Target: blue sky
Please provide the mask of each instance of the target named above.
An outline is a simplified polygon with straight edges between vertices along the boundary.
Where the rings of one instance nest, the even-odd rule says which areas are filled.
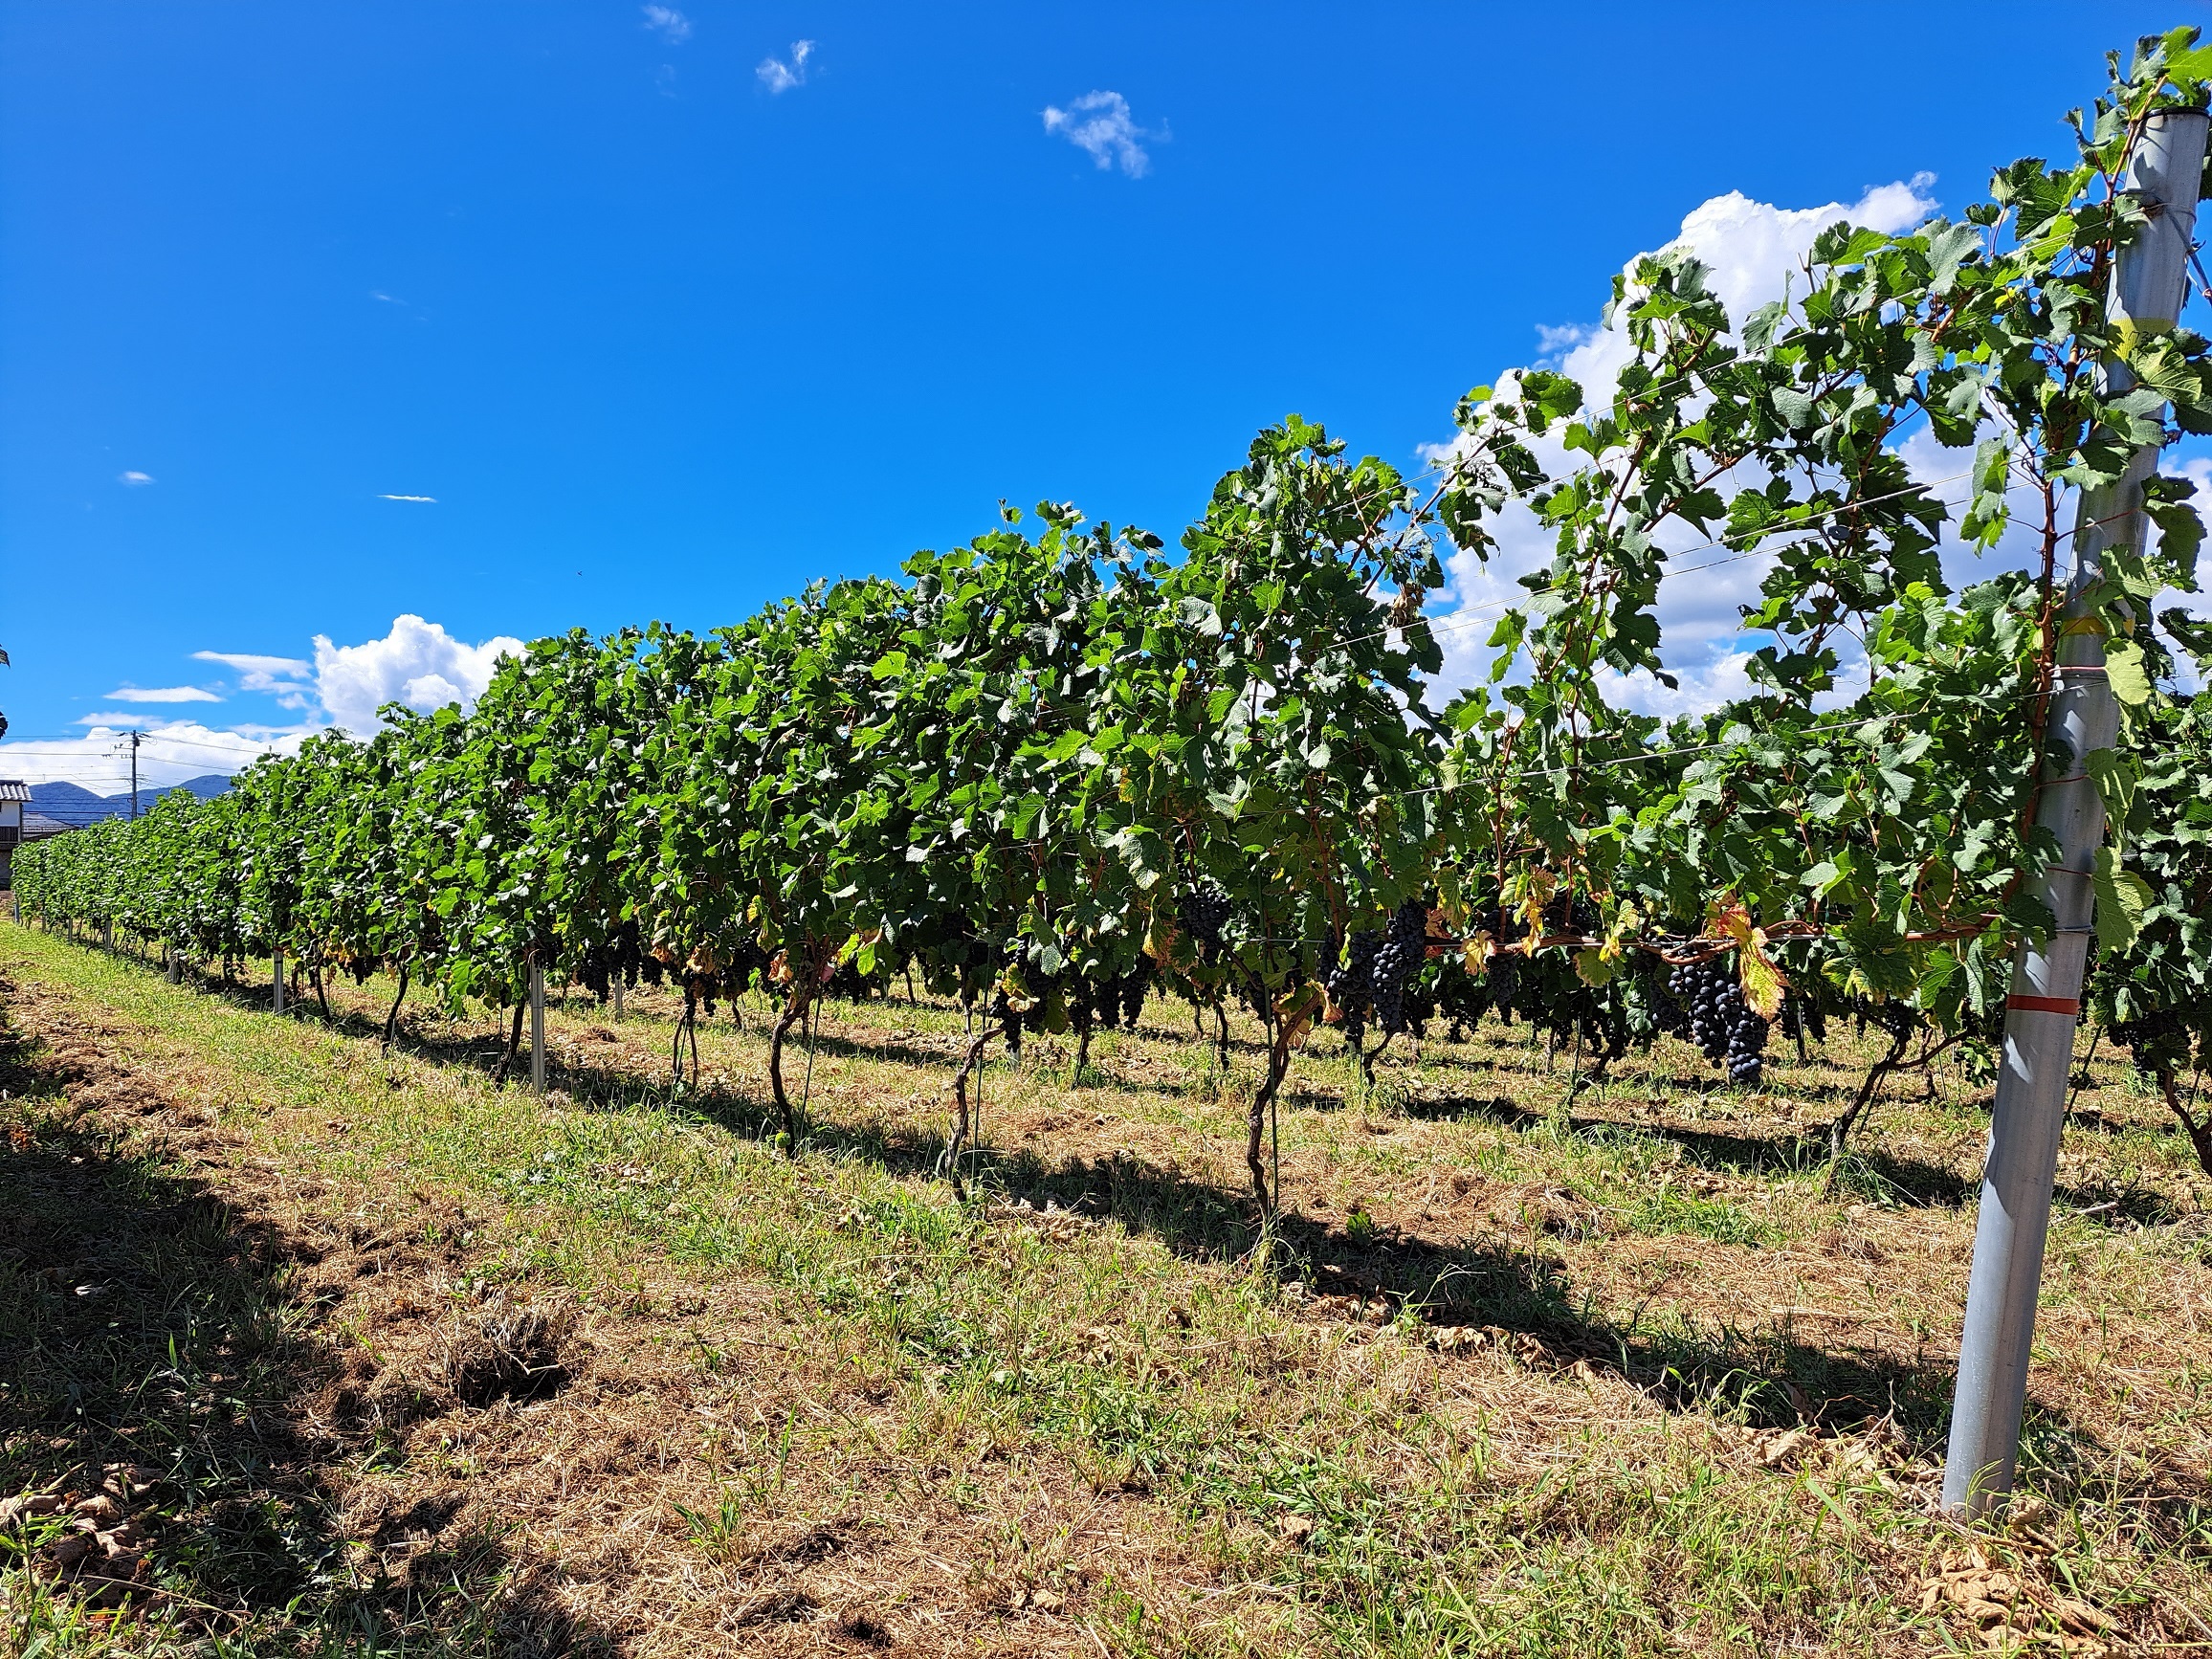
[[[2096,92],[2103,50],[2206,12],[2203,4],[1755,6],[901,6],[474,0],[469,4],[25,0],[0,11],[0,702],[14,725],[0,770],[117,784],[104,745],[56,742],[100,714],[189,722],[210,748],[163,750],[168,777],[224,765],[217,731],[297,727],[403,675],[462,688],[477,658],[391,629],[416,615],[463,644],[653,619],[710,628],[818,576],[875,569],[987,528],[996,500],[1052,497],[1173,536],[1258,425],[1294,409],[1394,460],[1447,435],[1456,394],[1537,353],[1540,329],[1594,321],[1612,272],[1726,191],[1787,209],[1860,201],[1869,188],[1932,173],[1921,193],[1954,209],[1979,192],[1993,164],[2066,145],[2059,115]],[[122,702],[129,689],[196,690],[218,701]]]

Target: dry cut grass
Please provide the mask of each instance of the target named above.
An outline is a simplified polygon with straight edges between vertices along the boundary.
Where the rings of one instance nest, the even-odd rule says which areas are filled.
[[[1986,1099],[1955,1073],[1901,1084],[1848,1163],[1828,1171],[1806,1139],[1857,1081],[1856,1045],[1778,1066],[1762,1093],[1715,1092],[1693,1054],[1666,1044],[1569,1100],[1569,1064],[1495,1027],[1387,1058],[1370,1093],[1324,1034],[1301,1059],[1281,1124],[1286,1214],[1262,1232],[1241,1200],[1232,1139],[1254,1060],[1241,1040],[1225,1073],[1176,1004],[1098,1043],[1082,1076],[1051,1041],[984,1079],[984,1144],[965,1205],[936,1175],[959,1011],[903,1001],[830,1007],[792,1072],[807,1077],[807,1134],[788,1161],[765,1139],[758,1009],[703,1031],[699,1088],[667,1086],[673,1007],[642,994],[620,1023],[583,1002],[554,1009],[552,1098],[491,1087],[495,1023],[420,1015],[389,1057],[374,1042],[388,986],[339,993],[334,1028],[23,929],[5,929],[0,1174],[0,1654],[132,1652],[1316,1654],[1918,1652],[1949,1647],[2089,1652],[2212,1645],[2204,1493],[2212,1281],[2201,1175],[2122,1066],[2101,1058],[2075,1100],[2046,1282],[2023,1502],[2005,1531],[1969,1536],[1934,1508]]]

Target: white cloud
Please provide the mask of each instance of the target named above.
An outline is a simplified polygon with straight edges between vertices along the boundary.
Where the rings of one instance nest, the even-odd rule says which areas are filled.
[[[451,702],[471,703],[489,682],[498,657],[522,652],[523,642],[503,635],[474,646],[451,636],[443,627],[413,615],[401,615],[385,638],[342,648],[321,634],[315,639],[315,693],[331,722],[360,737],[375,731],[379,707],[394,701],[424,712]]]
[[[1606,690],[1626,707],[1670,715],[1709,708],[1742,690],[1747,643],[1739,638],[1740,607],[1756,603],[1768,562],[1759,558],[1733,558],[1689,527],[1672,527],[1657,539],[1674,554],[1679,574],[1663,583],[1657,607],[1669,671],[1680,681],[1675,692],[1644,675],[1610,681]],[[1710,199],[1688,215],[1671,246],[1690,246],[1709,268],[1708,283],[1737,324],[1761,304],[1780,298],[1820,231],[1841,220],[1892,233],[1921,223],[1937,205],[1925,192],[1932,176],[1869,188],[1857,202],[1794,210],[1753,201],[1737,191]],[[1491,654],[1486,642],[1498,614],[1527,597],[1515,579],[1550,562],[1555,540],[1524,506],[1511,505],[1492,527],[1500,541],[1487,564],[1471,553],[1447,550],[1451,608],[1434,613],[1446,660],[1435,689],[1444,697],[1486,674]],[[1539,359],[1580,383],[1592,403],[1606,400],[1634,349],[1622,330],[1572,323],[1537,329]],[[1583,457],[1567,455],[1556,433],[1533,444],[1539,461],[1557,477]],[[1963,472],[1963,453],[1937,451],[1941,460],[1923,478]],[[1422,447],[1424,458],[1442,462],[1458,441]],[[1962,483],[1945,492],[1962,499]]]
[[[670,43],[680,43],[688,39],[693,32],[693,23],[679,11],[661,4],[647,4],[641,8],[645,20],[643,28],[661,33]]]
[[[378,498],[394,501],[416,503],[434,504],[437,498],[424,495],[395,494],[380,494]]]
[[[1556,364],[1568,353],[1587,343],[1601,331],[1593,324],[1570,324],[1556,326],[1537,324],[1536,331],[1538,337],[1538,364]]]
[[[136,488],[154,484],[155,478],[144,472],[132,470],[122,473],[117,480],[127,487]]]
[[[504,635],[471,645],[417,615],[401,615],[385,637],[344,647],[318,635],[313,659],[247,653],[195,652],[193,659],[220,665],[235,674],[238,690],[266,694],[302,718],[289,725],[244,722],[224,730],[192,720],[145,721],[135,712],[108,710],[80,717],[76,723],[92,728],[82,738],[0,741],[0,775],[35,782],[66,780],[109,795],[128,783],[128,730],[143,730],[139,758],[142,783],[152,788],[210,773],[234,773],[264,753],[293,753],[306,737],[334,725],[363,738],[376,730],[378,708],[395,702],[426,712],[453,702],[471,707],[489,682],[499,658],[523,651],[523,642]],[[154,702],[221,700],[211,693],[189,687],[145,689],[125,687],[107,695],[116,700]]]
[[[1893,183],[1869,189],[1856,202],[1791,210],[1754,201],[1736,190],[1708,200],[1685,218],[1679,235],[1668,246],[1692,248],[1709,268],[1708,284],[1737,324],[1759,306],[1780,298],[1820,232],[1840,221],[1893,234],[1921,223],[1938,205],[1922,191],[1935,181],[1925,172],[1905,183]],[[1580,382],[1593,398],[1610,397],[1619,371],[1635,354],[1625,330],[1592,327],[1560,360],[1560,371]],[[1544,347],[1555,350],[1565,330],[1542,330]]]
[[[221,664],[237,674],[239,690],[270,695],[283,707],[307,715],[317,714],[360,737],[375,730],[379,706],[395,701],[425,712],[453,701],[470,705],[488,682],[498,657],[522,651],[522,641],[501,635],[476,646],[453,637],[441,626],[412,614],[396,617],[387,636],[354,645],[338,645],[325,635],[316,636],[313,660],[270,655],[202,651],[194,658]]]
[[[105,694],[112,700],[133,703],[217,702],[223,700],[218,695],[195,686],[189,685],[159,688],[122,687]]]
[[[239,690],[272,695],[280,706],[303,713],[310,708],[314,692],[310,681],[315,666],[309,660],[254,653],[231,653],[201,650],[193,653],[194,659],[217,663],[232,669],[238,676]]]
[[[230,653],[200,650],[192,653],[193,659],[222,664],[242,675],[241,685],[247,690],[270,690],[274,681],[301,679],[311,674],[314,664],[305,659],[251,653]]]
[[[1046,132],[1061,134],[1093,157],[1095,166],[1103,171],[1117,166],[1127,177],[1142,177],[1149,168],[1149,158],[1140,141],[1166,138],[1164,129],[1154,133],[1135,125],[1126,98],[1114,91],[1094,91],[1073,101],[1069,108],[1049,107],[1042,113]]]
[[[800,40],[792,44],[789,62],[784,62],[771,55],[757,66],[756,75],[772,94],[781,94],[806,82],[807,64],[815,49],[815,41]]]
[[[369,298],[373,300],[389,304],[404,305],[405,301],[382,291],[370,291]]]

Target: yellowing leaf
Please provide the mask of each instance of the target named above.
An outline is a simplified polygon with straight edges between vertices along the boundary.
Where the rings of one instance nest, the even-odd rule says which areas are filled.
[[[1624,902],[1618,908],[1600,953],[1607,962],[1617,962],[1622,956],[1627,941],[1642,930],[1643,918],[1639,909],[1633,902]]]
[[[1017,1013],[1025,1013],[1037,1006],[1037,1000],[1030,992],[1017,970],[1009,966],[1001,976],[998,986],[1005,997],[1008,1008]]]
[[[1171,916],[1156,907],[1150,916],[1141,949],[1144,955],[1162,966],[1166,965],[1174,959],[1178,934]]]
[[[1274,1010],[1282,1024],[1282,1040],[1288,1045],[1296,1045],[1309,1033],[1325,1000],[1325,994],[1319,985],[1308,984],[1288,991],[1274,1003]]]
[[[1787,987],[1786,978],[1765,951],[1768,938],[1740,904],[1723,900],[1714,906],[1709,932],[1736,942],[1739,982],[1747,1004],[1764,1018],[1772,1019],[1778,1013]]]
[[[1544,913],[1559,885],[1557,874],[1547,869],[1537,868],[1526,872],[1520,879],[1519,914],[1524,927],[1531,938],[1541,937],[1545,931]]]
[[[1468,972],[1478,979],[1486,976],[1491,962],[1496,953],[1496,940],[1489,931],[1482,930],[1463,940],[1461,946],[1463,962]]]
[[[1787,981],[1779,966],[1765,953],[1766,937],[1762,931],[1755,929],[1750,940],[1738,952],[1739,976],[1746,1002],[1762,1017],[1772,1020],[1779,1012],[1787,989]]]

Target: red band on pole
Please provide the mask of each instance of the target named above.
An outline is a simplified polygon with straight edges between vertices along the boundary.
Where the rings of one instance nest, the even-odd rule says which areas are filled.
[[[2006,1001],[2006,1009],[2013,1010],[2078,1016],[2081,1007],[2078,1000],[2026,995],[2009,995]]]

